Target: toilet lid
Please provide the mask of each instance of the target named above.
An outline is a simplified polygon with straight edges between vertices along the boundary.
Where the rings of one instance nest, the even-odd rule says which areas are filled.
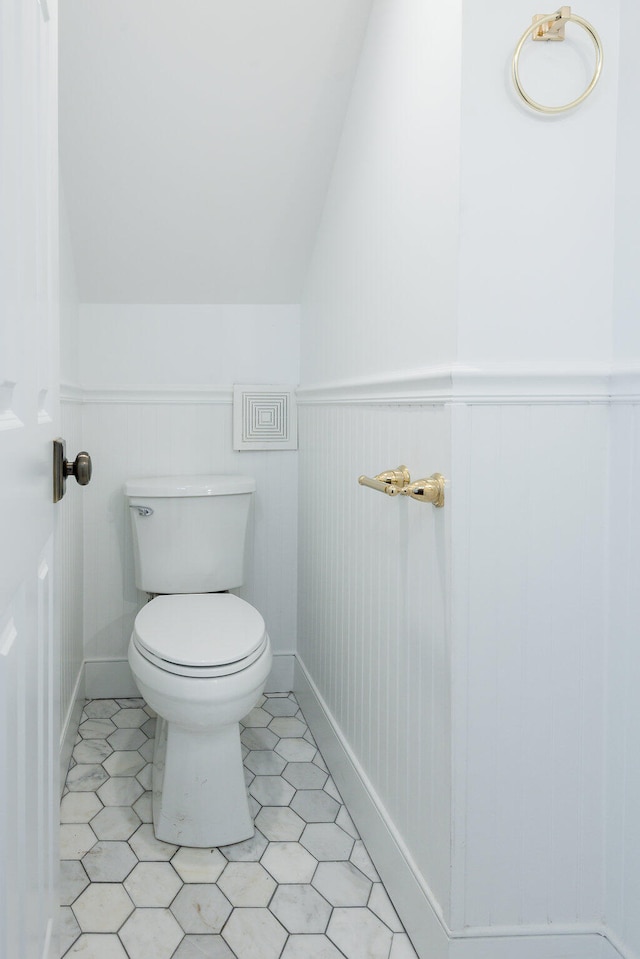
[[[137,615],[134,627],[135,644],[145,649],[154,657],[166,662],[193,668],[218,667],[246,660],[264,645],[266,634],[264,620],[258,611],[249,604],[233,594],[186,594],[158,596],[147,604]]]

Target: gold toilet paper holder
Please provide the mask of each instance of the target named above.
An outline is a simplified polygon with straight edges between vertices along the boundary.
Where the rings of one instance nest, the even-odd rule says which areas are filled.
[[[362,474],[358,479],[359,484],[391,496],[404,495],[421,502],[429,502],[438,508],[443,507],[445,500],[445,477],[439,473],[435,473],[428,477],[411,482],[410,473],[406,466],[402,465],[396,469],[384,471],[372,478]]]

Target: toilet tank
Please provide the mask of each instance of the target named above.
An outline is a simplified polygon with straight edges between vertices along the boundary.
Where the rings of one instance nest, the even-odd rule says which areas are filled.
[[[255,480],[246,476],[220,474],[156,477],[129,480],[124,484],[132,523],[136,586],[141,590],[153,593],[199,593],[220,591],[237,587],[243,584],[247,528],[251,498],[256,487]]]

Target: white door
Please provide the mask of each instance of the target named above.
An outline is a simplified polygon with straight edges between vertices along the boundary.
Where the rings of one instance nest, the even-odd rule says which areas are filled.
[[[57,323],[57,0],[0,0],[0,717],[0,956],[4,959],[46,959],[55,955],[54,918],[57,907],[57,670],[53,613],[53,536],[55,509],[52,502],[51,451],[58,420]]]

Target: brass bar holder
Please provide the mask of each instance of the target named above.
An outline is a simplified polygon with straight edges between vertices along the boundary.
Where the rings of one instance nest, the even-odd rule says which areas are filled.
[[[441,473],[434,473],[429,477],[411,482],[410,473],[406,466],[401,465],[395,470],[384,471],[372,478],[362,474],[358,479],[359,484],[391,496],[404,495],[421,502],[428,502],[439,508],[443,507],[445,502],[445,480]]]

